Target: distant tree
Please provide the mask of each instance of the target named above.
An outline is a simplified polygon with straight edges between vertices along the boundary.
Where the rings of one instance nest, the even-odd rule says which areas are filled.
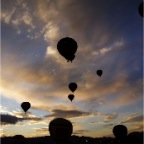
[[[13,136],[13,138],[14,144],[25,144],[25,137],[22,135],[17,135]]]

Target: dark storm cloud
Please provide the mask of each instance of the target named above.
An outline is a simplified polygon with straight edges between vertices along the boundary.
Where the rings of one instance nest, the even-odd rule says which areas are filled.
[[[86,116],[88,116],[92,114],[89,112],[85,112],[77,110],[60,110],[57,109],[53,110],[51,115],[44,116],[47,117],[61,117],[74,118]]]
[[[16,124],[18,122],[18,118],[15,116],[9,115],[5,115],[1,114],[1,124]]]
[[[1,119],[1,124],[4,125],[11,124],[15,124],[20,121],[28,120],[31,121],[31,120],[34,121],[39,121],[42,119],[40,118],[29,118],[31,117],[27,118],[19,118],[15,116],[11,115],[7,115],[9,114],[5,115],[7,114],[2,114],[0,115]]]

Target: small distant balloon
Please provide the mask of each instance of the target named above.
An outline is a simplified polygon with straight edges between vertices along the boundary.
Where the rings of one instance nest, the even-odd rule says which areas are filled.
[[[103,73],[103,71],[101,70],[97,70],[97,75],[101,77]]]
[[[73,94],[69,94],[68,97],[71,101],[71,103],[74,98],[74,95]]]
[[[138,8],[138,11],[141,17],[142,16],[143,17],[144,16],[143,7],[143,2],[141,2]]]
[[[22,108],[25,112],[26,114],[27,110],[31,107],[31,104],[28,102],[23,102],[21,105]]]
[[[69,84],[69,88],[73,93],[77,88],[77,84],[75,83],[71,83]]]
[[[67,61],[67,62],[71,61],[72,62],[74,60],[76,51],[77,51],[78,46],[76,41],[73,39],[68,37],[64,37],[66,38],[62,38],[59,42],[58,41],[57,48],[59,52]]]

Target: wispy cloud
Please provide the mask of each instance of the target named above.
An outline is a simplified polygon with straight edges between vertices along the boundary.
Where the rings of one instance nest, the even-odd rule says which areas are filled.
[[[119,116],[118,114],[105,114],[101,113],[97,113],[94,115],[98,118],[103,118],[95,121],[92,121],[89,123],[94,124],[108,126],[112,126],[113,121],[117,119]]]
[[[118,114],[106,114],[104,120],[104,122],[108,122],[113,120],[117,118],[118,116]]]
[[[80,135],[78,134],[82,135],[86,132],[89,132],[89,130],[83,130],[85,129],[81,130],[77,130],[73,132],[73,135]]]
[[[48,133],[48,128],[46,127],[42,128],[32,128],[37,132],[43,134],[43,133],[46,134]]]
[[[131,115],[129,116],[124,120],[120,123],[142,123],[143,121],[143,115]]]

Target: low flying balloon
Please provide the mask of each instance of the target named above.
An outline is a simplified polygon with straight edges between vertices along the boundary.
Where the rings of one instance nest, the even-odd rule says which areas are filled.
[[[31,106],[32,105],[28,102],[23,102],[21,105],[22,108],[25,112],[26,114],[26,112]]]
[[[143,17],[144,16],[143,7],[143,5],[144,7],[143,2],[141,2],[138,8],[138,11],[141,17],[142,16]]]
[[[59,42],[58,41],[57,48],[59,52],[67,61],[67,62],[71,61],[72,62],[74,60],[76,51],[77,51],[78,46],[76,41],[73,39],[68,37],[64,37],[66,38],[62,38]]]
[[[71,83],[69,84],[69,88],[73,93],[77,88],[77,84],[75,83]]]
[[[101,77],[103,72],[102,70],[97,70],[97,75]]]
[[[74,95],[73,94],[69,94],[68,97],[71,101],[71,103],[74,98]]]

